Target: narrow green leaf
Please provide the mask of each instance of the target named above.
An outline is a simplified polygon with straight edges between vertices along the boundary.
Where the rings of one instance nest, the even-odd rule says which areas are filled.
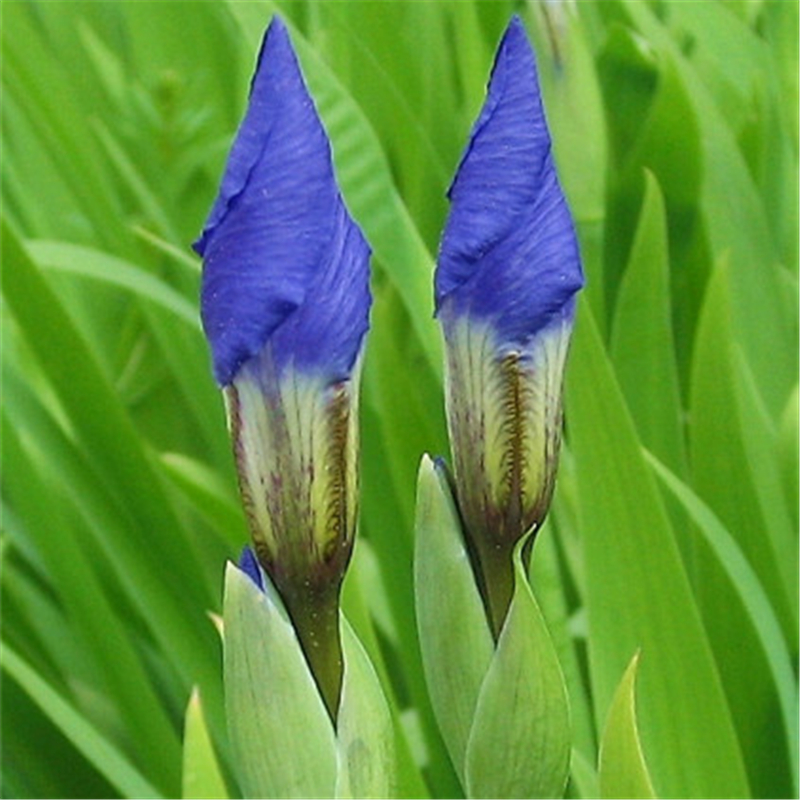
[[[574,602],[570,596],[569,576],[559,553],[560,543],[556,540],[563,526],[559,526],[555,519],[555,509],[551,509],[546,525],[537,533],[530,570],[530,583],[536,590],[536,598],[544,617],[561,666],[569,697],[573,752],[579,752],[590,761],[595,761],[597,749],[594,717],[581,660],[583,641],[576,633],[570,605]],[[562,492],[564,485],[563,460],[559,471],[558,492]]]
[[[778,446],[778,451],[781,473],[781,477],[788,506],[793,515],[793,528],[798,528],[798,512],[800,508],[800,462],[797,444],[800,437],[800,387],[796,386],[794,390],[789,397],[780,422]]]
[[[224,611],[224,680],[229,733],[239,780],[245,797],[318,798],[333,797],[337,779],[337,756],[334,730],[292,626],[274,595],[261,592],[248,577],[230,562],[226,568]]]
[[[183,749],[182,797],[188,800],[201,800],[217,798],[225,800],[229,797],[214,750],[204,717],[199,693],[196,687],[192,691],[185,715]]]
[[[605,718],[615,690],[633,652],[642,649],[639,729],[657,793],[666,796],[748,796],[749,788],[729,710],[703,626],[657,486],[642,455],[640,444],[587,305],[581,307],[568,370],[567,411],[569,441],[577,474],[586,575],[590,672],[597,719]]]
[[[204,516],[231,548],[240,547],[247,538],[247,526],[241,506],[238,499],[231,490],[234,481],[225,482],[219,472],[213,470],[203,463],[179,453],[165,453],[160,457],[168,476],[196,509]]]
[[[194,681],[201,685],[210,719],[217,725],[222,725],[222,703],[218,661],[218,641],[205,617],[206,606],[195,608],[188,615],[149,550],[138,543],[135,524],[99,478],[89,450],[72,440],[45,409],[41,398],[21,378],[6,360],[3,375],[5,408],[13,430],[23,431],[38,453],[48,484],[59,485],[68,476],[68,495],[79,498],[83,532],[92,536],[112,569],[110,573],[116,581],[115,590],[122,590],[149,626],[162,651],[173,663],[189,688]],[[51,536],[51,519],[35,497],[33,502],[43,526],[42,537]],[[108,637],[100,637],[99,643],[104,643]]]
[[[783,577],[787,587],[789,598],[798,598],[798,569],[790,567],[798,561],[798,542],[797,529],[792,523],[782,487],[779,444],[777,428],[766,407],[754,373],[741,348],[735,348],[733,353],[737,392],[736,398],[740,411],[743,442],[753,484],[767,530],[779,560],[784,567]]]
[[[798,791],[798,692],[792,665],[793,661],[774,611],[760,582],[735,540],[709,508],[681,481],[653,456],[647,456],[662,484],[684,506],[706,546],[700,552],[706,559],[713,558],[724,576],[714,582],[719,602],[711,608],[703,607],[711,640],[737,727],[756,796],[796,796]],[[782,735],[763,736],[763,730],[781,731]]]
[[[158,798],[162,796],[103,735],[56,692],[10,648],[6,642],[0,649],[0,664],[3,670],[24,689],[35,703],[109,782],[118,789],[123,797],[136,798]]]
[[[609,203],[606,213],[606,288],[611,303],[629,260],[643,198],[645,168],[654,174],[664,197],[667,214],[670,255],[673,264],[682,267],[673,273],[677,301],[674,306],[681,364],[691,346],[689,338],[697,312],[696,294],[705,277],[703,229],[697,223],[699,195],[702,187],[703,157],[697,111],[692,105],[685,82],[670,56],[657,51],[631,30],[614,27],[604,48],[602,59],[604,82],[610,108],[624,109],[624,113],[608,115],[618,150],[618,166],[609,175]],[[681,137],[675,137],[675,129],[680,129]]]
[[[754,87],[766,81],[773,92],[777,87],[778,75],[773,73],[768,44],[755,28],[732,12],[730,5],[722,3],[681,3],[671,7],[667,22],[677,36],[692,36],[696,44],[688,56],[692,65],[714,96],[717,105],[733,130],[739,130],[752,110],[750,104]]]
[[[69,188],[69,195],[91,224],[95,238],[109,247],[127,247],[131,238],[125,229],[118,196],[114,193],[112,183],[93,149],[85,146],[91,138],[88,116],[79,101],[81,95],[71,90],[69,73],[65,71],[52,42],[46,39],[46,29],[36,22],[42,22],[32,5],[12,3],[5,11],[3,33],[4,73],[4,89],[17,99],[37,139],[53,161],[59,174]]]
[[[44,677],[49,677],[51,669],[61,676],[69,676],[78,683],[90,684],[98,678],[92,667],[91,658],[80,641],[71,636],[64,636],[62,632],[68,628],[68,618],[63,609],[63,604],[57,602],[33,575],[30,563],[10,540],[16,540],[20,534],[14,530],[16,523],[10,520],[12,514],[3,502],[4,527],[0,568],[2,572],[3,633],[6,641]]]
[[[190,250],[185,250],[162,238],[146,228],[136,225],[131,228],[135,235],[152,247],[156,251],[166,256],[171,264],[179,268],[181,273],[186,277],[197,277],[201,271],[201,263],[198,257],[192,254]]]
[[[686,470],[686,455],[681,424],[682,412],[671,317],[669,258],[666,217],[663,199],[657,180],[650,171],[646,171],[644,199],[628,264],[618,293],[610,349],[617,377],[643,444],[680,475]]]
[[[349,624],[342,617],[342,643],[344,663],[344,672],[341,701],[337,722],[338,774],[335,797],[340,798],[367,798],[394,797],[397,782],[393,725],[389,708],[378,678],[366,652]]]
[[[636,714],[635,691],[639,657],[639,652],[632,659],[617,689],[609,709],[599,755],[600,796],[604,798],[654,798],[655,796],[639,738]]]
[[[51,270],[101,281],[126,290],[139,297],[151,301],[172,314],[186,324],[188,331],[200,332],[199,312],[196,306],[164,282],[147,273],[144,269],[116,256],[88,247],[65,242],[37,241],[28,243],[27,247],[32,257],[45,270]]]
[[[704,179],[700,196],[702,215],[715,262],[728,252],[730,260],[731,297],[734,329],[752,367],[770,414],[776,416],[781,410],[797,378],[798,368],[796,338],[797,304],[793,304],[792,315],[776,312],[782,306],[777,269],[778,254],[771,238],[765,210],[727,120],[720,112],[709,92],[681,51],[665,26],[661,23],[648,4],[626,0],[622,5],[633,23],[653,46],[667,53],[684,86],[699,126]],[[674,132],[682,122],[670,129],[670,147],[663,150],[667,154],[676,142]]]
[[[439,729],[426,683],[414,611],[415,605],[412,570],[394,568],[398,564],[413,564],[414,498],[415,477],[413,471],[406,484],[406,467],[418,460],[420,450],[411,451],[417,437],[402,436],[403,431],[419,433],[416,420],[421,420],[412,410],[417,404],[399,402],[403,396],[418,399],[419,385],[410,381],[407,393],[392,387],[389,374],[383,375],[385,363],[378,358],[382,386],[376,387],[376,376],[369,353],[377,352],[370,346],[364,377],[364,401],[362,405],[362,528],[373,547],[380,565],[380,579],[384,586],[393,621],[389,636],[398,660],[397,673],[403,676],[402,683],[395,678],[395,691],[401,698],[406,691],[419,718],[416,730],[422,734],[424,746],[418,763],[435,765],[433,770],[426,771],[426,778],[434,793],[443,796],[457,796],[460,792],[460,784]],[[411,459],[403,466],[397,457],[404,453]],[[389,350],[387,361],[395,364],[395,353]],[[399,329],[397,339],[403,340]]]
[[[211,378],[206,345],[202,336],[197,302],[191,302],[165,282],[156,278],[140,267],[125,260],[92,248],[60,242],[34,242],[28,248],[35,260],[41,264],[43,269],[55,271],[60,274],[77,276],[122,289],[145,301],[142,306],[146,321],[161,346],[161,351],[183,393],[185,405],[193,411],[197,427],[218,459],[228,454],[230,446],[221,423],[222,403]],[[192,275],[192,282],[197,284],[197,275]]]
[[[342,588],[342,611],[364,648],[375,671],[388,703],[394,734],[396,765],[394,796],[402,798],[427,797],[429,792],[422,777],[420,765],[416,763],[412,755],[407,731],[401,723],[402,705],[392,679],[398,668],[391,669],[385,657],[386,648],[380,646],[388,641],[393,649],[399,645],[395,623],[389,603],[387,588],[379,571],[380,566],[368,540],[363,537],[357,537],[352,558]],[[380,642],[378,633],[382,634]]]
[[[521,557],[524,538],[515,549],[515,589],[510,608],[480,692],[467,747],[465,767],[468,796],[473,798],[562,797],[567,781],[570,764],[571,742],[568,696],[558,658],[544,619],[528,583]]]
[[[794,32],[798,26],[798,18],[800,11],[796,3],[766,3],[762,4],[764,34],[772,60],[780,88],[781,97],[786,110],[786,124],[790,142],[798,142],[798,114],[793,112],[798,100],[798,66],[800,59],[798,40]],[[798,242],[795,238],[795,250]]]
[[[438,468],[428,456],[424,456],[419,471],[414,569],[417,621],[425,675],[434,711],[454,765],[465,786],[467,786],[466,753],[480,691],[494,651],[493,641],[464,542],[459,519],[443,467]]]
[[[714,511],[732,534],[750,562],[768,594],[783,627],[786,638],[797,642],[797,611],[796,596],[797,564],[796,537],[784,531],[791,526],[785,518],[780,530],[773,521],[779,510],[763,503],[759,496],[760,472],[771,467],[775,472],[773,491],[779,488],[780,483],[775,466],[777,452],[762,454],[757,461],[750,461],[753,448],[763,449],[764,442],[750,442],[752,420],[747,419],[742,386],[737,369],[729,268],[723,261],[715,271],[707,290],[697,334],[692,371],[690,449],[694,485],[698,494]],[[704,579],[698,586],[699,595],[704,603],[717,604],[713,583]]]
[[[118,707],[135,752],[143,763],[147,763],[159,785],[167,791],[178,785],[179,742],[175,731],[141,659],[122,627],[120,618],[100,580],[97,569],[82,545],[79,532],[80,516],[71,499],[52,487],[53,475],[37,468],[35,458],[25,450],[7,415],[2,413],[3,462],[14,464],[13,476],[7,479],[4,490],[11,503],[26,521],[26,531],[47,565],[53,585],[77,629],[76,634],[85,650],[91,656],[100,687]],[[53,520],[59,521],[54,536]]]
[[[449,178],[450,161],[455,162],[461,143],[453,134],[464,115],[456,113],[458,93],[439,94],[438,127],[431,122],[431,88],[447,87],[449,82],[443,79],[452,71],[453,54],[448,47],[432,47],[434,39],[439,45],[446,18],[464,10],[452,24],[458,25],[460,44],[455,57],[478,52],[470,24],[471,3],[449,2],[446,11],[441,3],[430,8],[419,6],[412,14],[404,4],[379,4],[357,0],[345,3],[316,4],[307,33],[310,41],[323,43],[321,53],[371,123],[396,173],[405,177],[398,187],[430,251],[436,248],[445,211],[445,191]],[[413,56],[422,46],[429,55],[424,64]],[[477,82],[465,85],[483,87],[486,77],[482,74]],[[291,14],[290,2],[281,4],[281,10]],[[332,29],[337,31],[335,38],[326,34]],[[403,35],[414,30],[415,36]],[[419,37],[427,39],[431,44],[424,43]]]
[[[569,782],[565,796],[569,798],[600,798],[599,782],[596,768],[582,752],[573,749],[571,758],[570,775]]]
[[[0,677],[3,682],[3,710],[0,726],[2,737],[2,787],[4,796],[17,798],[120,797],[122,792],[108,781],[40,708],[22,686],[4,672]],[[32,663],[22,652],[25,646],[19,647],[17,642],[7,642],[4,636],[4,646],[8,645],[28,664]],[[3,625],[5,635],[7,607],[4,602]]]
[[[170,535],[149,536],[144,546],[146,552],[157,558],[164,578],[182,586],[180,601],[190,611],[211,605],[211,599],[202,583],[180,581],[179,572],[199,572],[196,560],[179,521],[164,492],[161,480],[111,386],[100,370],[88,346],[77,331],[35,263],[31,260],[10,228],[4,222],[2,230],[4,265],[2,272],[3,295],[83,442],[132,513],[140,522],[142,532],[158,531]]]
[[[93,130],[101,146],[113,167],[118,178],[130,191],[135,198],[145,216],[147,223],[156,226],[159,233],[174,241],[180,238],[174,230],[167,211],[145,181],[133,160],[106,125],[99,121],[94,120]]]

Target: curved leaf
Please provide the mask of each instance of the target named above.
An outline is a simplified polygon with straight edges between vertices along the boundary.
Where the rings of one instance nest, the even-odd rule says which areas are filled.
[[[635,694],[636,678],[640,654],[636,653],[632,659],[617,689],[610,707],[600,748],[599,763],[600,796],[604,798],[654,798],[655,794],[641,747],[636,717]]]
[[[224,676],[228,727],[239,779],[246,797],[318,798],[333,797],[337,773],[336,743],[333,727],[290,622],[274,598],[258,589],[249,577],[229,562],[226,571],[224,613]]]
[[[570,444],[577,476],[586,574],[590,673],[597,717],[604,718],[631,653],[640,648],[648,655],[642,665],[640,691],[640,729],[656,791],[667,796],[749,796],[749,788],[741,753],[719,674],[658,488],[642,454],[638,438],[588,307],[584,305],[577,325],[568,374],[567,415]]]
[[[393,725],[386,699],[370,659],[351,627],[342,616],[342,639],[344,670],[341,702],[337,720],[338,774],[335,797],[340,798],[368,798],[393,797],[397,784]]]
[[[778,619],[758,578],[739,546],[715,515],[686,484],[681,481],[656,459],[648,454],[648,458],[660,481],[683,506],[705,543],[704,557],[715,559],[725,578],[723,585],[717,584],[719,603],[715,608],[724,609],[724,613],[709,615],[709,627],[720,667],[745,747],[745,754],[760,796],[798,794],[798,693],[789,649],[783,637]],[[767,728],[774,731],[777,726],[783,727],[783,735],[765,738],[762,733]]]
[[[0,650],[0,663],[4,671],[14,680],[20,684],[33,700],[72,743],[123,796],[134,798],[158,798],[162,796],[95,727],[82,716],[54,690],[4,642]]]
[[[198,800],[229,797],[213,747],[204,717],[199,693],[195,687],[190,697],[185,716],[183,756],[182,798]]]
[[[566,686],[556,652],[540,610],[529,585],[521,557],[526,538],[522,538],[515,551],[515,591],[509,611],[481,690],[467,747],[465,768],[468,796],[473,798],[562,797],[569,772],[571,747],[569,708]]]
[[[436,717],[455,767],[465,786],[467,780],[465,762],[467,747],[480,690],[495,649],[484,608],[465,546],[457,511],[443,468],[439,467],[426,455],[420,466],[417,497],[416,541],[414,563],[415,592],[418,630],[426,679]]]

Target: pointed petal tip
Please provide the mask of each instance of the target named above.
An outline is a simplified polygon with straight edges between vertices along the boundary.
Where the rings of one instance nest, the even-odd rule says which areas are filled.
[[[253,91],[258,79],[263,73],[262,65],[269,63],[273,65],[282,65],[286,68],[295,68],[299,73],[299,68],[289,32],[280,15],[274,14],[263,36],[258,55],[251,85],[251,92]]]
[[[497,321],[501,339],[522,342],[552,321],[583,283],[577,240],[572,219],[557,177],[552,154],[552,144],[543,106],[534,52],[521,19],[515,16],[509,23],[499,45],[484,105],[471,134],[448,195],[452,204],[441,243],[435,280],[435,297],[438,316],[447,297],[458,314],[467,313]]]
[[[250,85],[250,92],[247,109],[238,129],[228,157],[219,191],[202,231],[192,248],[203,257],[210,241],[239,196],[245,189],[251,173],[260,158],[264,140],[278,118],[291,114],[298,103],[287,103],[284,99],[298,98],[299,103],[313,107],[287,29],[279,16],[275,15],[263,36]],[[320,122],[314,113],[305,123],[308,128]]]
[[[347,372],[356,359],[370,303],[367,289],[369,250],[355,223],[344,208],[334,176],[330,144],[306,84],[287,29],[281,18],[274,16],[264,36],[252,81],[248,107],[233,143],[217,197],[202,233],[192,247],[204,260],[201,303],[204,328],[212,350],[214,375],[221,388],[230,384],[244,363],[258,354],[290,319],[302,316],[309,326],[292,325],[294,343],[283,335],[284,352],[275,355],[285,362],[299,356],[324,370],[324,359],[332,354],[337,358],[336,370]],[[325,334],[325,342],[319,339],[324,314],[313,314],[320,304],[346,297],[346,310],[335,316],[339,336]],[[352,286],[354,294],[346,295],[336,287]],[[296,313],[307,304],[316,307],[301,316]]]
[[[532,52],[532,50],[525,26],[519,14],[515,13],[511,18],[504,33],[504,39],[515,46],[522,45],[528,50]]]

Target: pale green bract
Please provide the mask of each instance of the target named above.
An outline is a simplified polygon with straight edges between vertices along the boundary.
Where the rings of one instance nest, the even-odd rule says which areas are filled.
[[[275,591],[266,575],[264,592],[243,572],[231,564],[227,565],[224,610],[224,677],[229,733],[239,780],[246,797],[350,798],[391,796],[395,782],[394,746],[391,719],[378,679],[361,645],[349,625],[342,619],[344,674],[337,728],[335,732],[295,633]]]
[[[495,649],[446,476],[426,456],[421,465],[418,485],[415,563],[415,590],[420,643],[429,691],[441,730],[468,797],[551,797],[563,795],[569,769],[570,731],[568,700],[563,675],[548,630],[527,580],[521,557],[524,538],[514,552],[515,588],[509,612]]]

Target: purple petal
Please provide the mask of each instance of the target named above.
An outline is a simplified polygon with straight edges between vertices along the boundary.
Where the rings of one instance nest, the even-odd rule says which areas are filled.
[[[204,328],[212,350],[215,376],[222,387],[230,384],[244,362],[254,357],[273,339],[273,356],[278,367],[291,363],[306,370],[330,372],[332,381],[349,375],[369,323],[368,246],[344,207],[334,178],[329,142],[307,89],[284,24],[276,17],[269,26],[259,55],[247,112],[234,141],[218,196],[195,248],[204,259],[201,305]]]
[[[455,318],[465,314],[493,323],[502,342],[522,346],[536,333],[572,311],[574,294],[584,285],[574,224],[557,178],[551,151],[551,141],[542,105],[534,55],[520,20],[515,16],[506,31],[497,54],[485,102],[449,192],[451,207],[440,249],[435,282],[437,314],[446,303]]]
[[[245,573],[262,592],[264,591],[263,579],[259,565],[253,550],[249,546],[245,546],[242,551],[238,565],[240,570]]]

